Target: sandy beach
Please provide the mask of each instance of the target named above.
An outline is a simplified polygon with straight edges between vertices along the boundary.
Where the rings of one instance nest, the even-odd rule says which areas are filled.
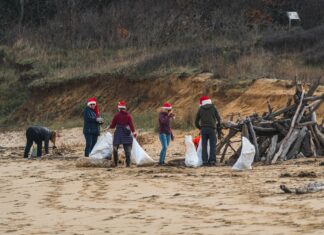
[[[279,234],[324,234],[324,191],[315,193],[298,195],[283,193],[279,187],[281,183],[290,186],[300,186],[312,182],[324,182],[324,166],[319,165],[324,159],[318,158],[305,158],[284,162],[270,166],[256,165],[252,171],[236,172],[227,166],[209,167],[194,169],[185,167],[181,165],[160,167],[156,166],[146,167],[137,167],[133,165],[129,170],[123,167],[115,168],[77,168],[76,163],[82,155],[83,147],[83,137],[80,128],[64,130],[58,144],[59,149],[66,149],[62,155],[50,155],[44,159],[23,160],[22,156],[24,143],[24,132],[0,133],[0,234]],[[184,133],[176,132],[176,141],[172,143],[167,157],[169,161],[184,158]],[[157,160],[160,147],[156,134],[146,133],[148,140],[143,146],[152,157]],[[299,177],[301,172],[312,173],[305,177]],[[284,173],[289,173],[288,177],[283,177]]]

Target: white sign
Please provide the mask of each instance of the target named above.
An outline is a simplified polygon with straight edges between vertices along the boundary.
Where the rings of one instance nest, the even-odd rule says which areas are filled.
[[[287,15],[290,20],[300,20],[299,16],[297,12],[287,12]]]

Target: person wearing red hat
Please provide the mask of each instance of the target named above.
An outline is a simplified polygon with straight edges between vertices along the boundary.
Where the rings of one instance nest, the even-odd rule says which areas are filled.
[[[211,99],[207,96],[202,96],[200,99],[200,107],[196,115],[195,126],[199,129],[201,133],[202,147],[202,158],[204,166],[209,165],[216,165],[216,153],[217,131],[220,136],[220,129],[221,119],[216,107],[212,103]],[[207,145],[209,139],[210,143],[210,154],[208,157]]]
[[[100,133],[100,124],[104,123],[103,122],[103,119],[99,117],[99,109],[98,104],[96,98],[89,98],[87,101],[87,105],[83,112],[84,122],[83,133],[85,137],[86,142],[85,153],[85,157],[89,157],[90,152],[91,152],[97,141],[97,139]]]
[[[125,152],[126,162],[126,167],[130,167],[131,161],[131,151],[133,140],[133,135],[136,139],[137,135],[135,131],[135,127],[133,123],[133,119],[131,115],[126,111],[126,102],[124,101],[120,101],[117,106],[119,111],[114,116],[109,128],[113,129],[115,128],[114,136],[113,141],[113,154],[115,167],[117,167],[119,162],[118,157],[118,149],[120,145],[124,145],[123,146]]]
[[[173,135],[170,124],[172,119],[176,116],[172,113],[172,105],[169,103],[164,103],[164,104],[160,113],[159,114],[159,137],[162,147],[160,154],[159,164],[162,165],[166,164],[165,163],[166,154],[171,138],[173,141]]]

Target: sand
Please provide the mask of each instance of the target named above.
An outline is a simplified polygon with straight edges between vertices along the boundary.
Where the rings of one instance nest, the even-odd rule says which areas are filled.
[[[223,166],[194,169],[181,166],[152,167],[110,168],[77,168],[75,163],[81,155],[84,142],[80,128],[62,131],[58,146],[67,150],[61,155],[49,156],[43,159],[27,160],[22,159],[24,140],[24,132],[0,133],[0,234],[279,234],[324,234],[324,192],[300,195],[282,193],[279,185],[299,186],[313,182],[324,182],[324,166],[319,165],[324,159],[307,158],[290,161],[270,166],[255,165],[252,171],[234,172],[227,166]],[[167,160],[180,159],[184,157],[184,133],[176,132],[176,141],[171,143]],[[156,161],[160,147],[157,136],[151,133],[145,133],[146,138],[152,142],[143,146]],[[301,171],[314,172],[311,177],[299,177]]]

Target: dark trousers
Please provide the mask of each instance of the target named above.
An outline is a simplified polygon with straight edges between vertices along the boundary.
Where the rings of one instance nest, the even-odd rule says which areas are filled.
[[[86,142],[85,152],[85,156],[88,157],[96,143],[98,138],[98,135],[96,134],[84,134]]]
[[[28,138],[27,136],[27,142],[25,148],[24,154],[24,158],[28,158],[29,153],[34,141],[32,138]],[[42,141],[37,141],[37,142],[35,141],[37,145],[37,156],[40,157],[42,156]]]
[[[209,127],[202,127],[201,129],[202,147],[202,158],[203,164],[208,164],[206,163],[215,164],[216,162],[216,144],[217,140],[216,135],[216,129]],[[208,139],[210,143],[210,154],[208,159],[208,154],[207,147]]]
[[[125,152],[126,162],[126,166],[129,167],[131,162],[130,157],[131,157],[131,153],[132,145],[130,144],[123,144],[124,152]],[[119,160],[118,155],[118,149],[120,145],[114,145],[113,147],[113,151],[114,163],[117,168]]]

